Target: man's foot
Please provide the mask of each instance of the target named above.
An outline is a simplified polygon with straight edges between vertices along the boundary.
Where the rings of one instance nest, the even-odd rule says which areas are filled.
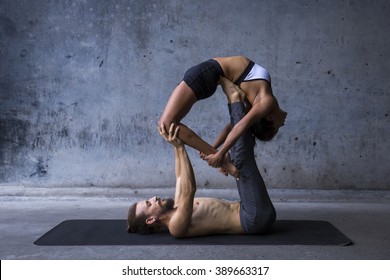
[[[238,179],[239,177],[239,171],[234,165],[230,159],[228,153],[226,153],[224,157],[224,159],[221,167],[223,171],[227,172],[229,174],[235,178]]]
[[[220,83],[223,90],[228,99],[229,103],[240,102],[242,102],[245,98],[245,93],[236,85],[226,78],[224,77],[220,77]]]

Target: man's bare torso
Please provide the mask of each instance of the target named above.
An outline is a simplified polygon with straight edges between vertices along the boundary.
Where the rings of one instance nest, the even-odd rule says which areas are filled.
[[[220,199],[212,198],[195,198],[194,203],[193,212],[190,225],[187,234],[188,237],[193,236],[197,236],[213,234],[239,234],[243,233],[240,221],[240,202],[231,202]]]

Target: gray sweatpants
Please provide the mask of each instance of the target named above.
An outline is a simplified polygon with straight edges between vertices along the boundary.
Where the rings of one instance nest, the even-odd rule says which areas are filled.
[[[254,151],[255,139],[249,128],[237,141],[230,151],[230,156],[234,164],[238,169],[240,173],[239,181],[237,179],[237,187],[241,201],[240,212],[240,216],[241,224],[245,232],[249,234],[256,234],[265,233],[273,224],[276,218],[276,212],[268,194],[267,190],[262,177],[259,171],[255,160]],[[245,115],[245,109],[244,104],[240,102],[229,104],[230,119],[232,127],[242,119]]]

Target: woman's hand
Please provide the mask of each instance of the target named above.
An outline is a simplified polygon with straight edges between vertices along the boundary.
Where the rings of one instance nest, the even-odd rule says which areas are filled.
[[[208,156],[206,154],[199,151],[198,152],[199,156],[202,160],[206,160],[206,156]]]
[[[204,159],[208,162],[209,166],[211,166],[217,168],[222,166],[223,162],[223,154],[222,156],[218,153],[214,154],[211,154],[205,157]]]

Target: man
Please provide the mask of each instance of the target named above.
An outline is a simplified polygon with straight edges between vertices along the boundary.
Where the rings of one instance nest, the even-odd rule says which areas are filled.
[[[179,126],[172,124],[169,129],[169,133],[166,132],[164,125],[160,125],[159,130],[161,135],[174,146],[176,183],[175,199],[163,199],[156,197],[136,203],[130,207],[128,217],[128,232],[152,232],[166,227],[174,238],[181,238],[214,234],[260,234],[265,232],[274,224],[276,213],[256,164],[253,150],[255,141],[250,129],[243,133],[237,140],[231,151],[231,159],[239,171],[240,177],[236,182],[241,200],[240,202],[231,202],[214,198],[195,198],[196,186],[193,169],[183,142],[178,137]],[[245,115],[246,111],[236,87],[228,87],[224,85],[229,102],[229,107],[231,118],[231,127],[235,126]]]

